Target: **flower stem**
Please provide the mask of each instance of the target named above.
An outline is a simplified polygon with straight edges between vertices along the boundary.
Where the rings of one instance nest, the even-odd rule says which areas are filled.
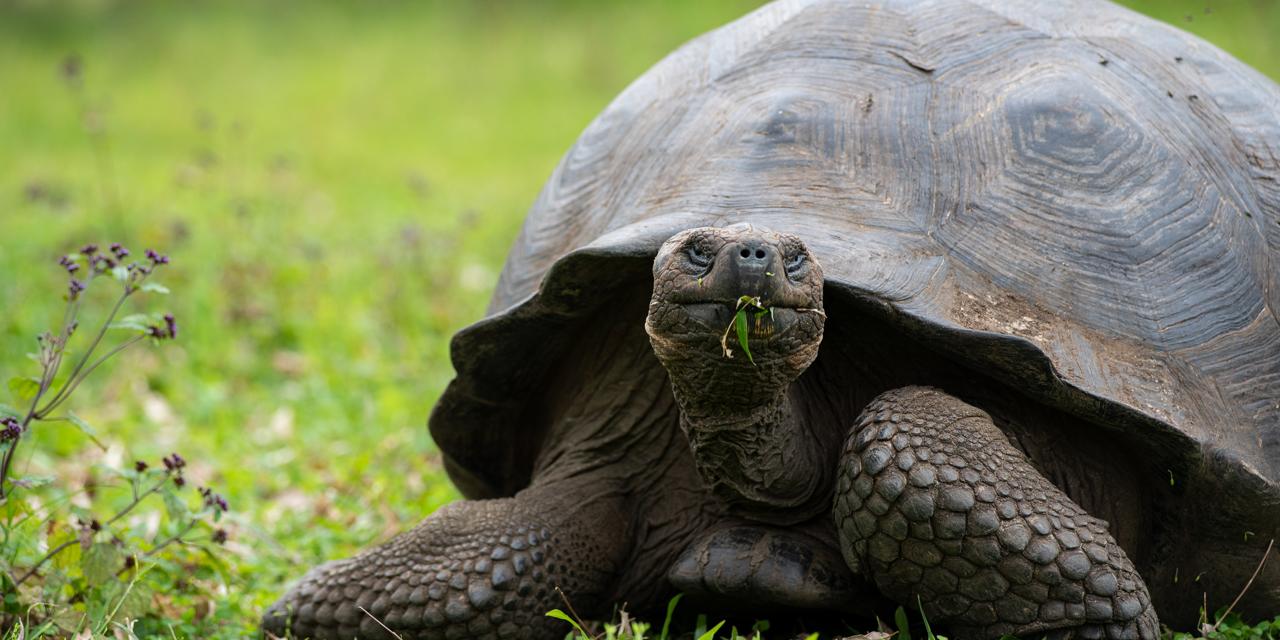
[[[133,510],[143,499],[156,492],[169,480],[169,475],[166,471],[165,477],[159,482],[140,494],[135,495],[134,499],[114,516],[106,522],[106,526],[113,524]],[[51,550],[31,567],[28,571],[14,581],[15,588],[36,573],[41,566],[73,544],[77,543],[78,539],[72,539],[61,544]],[[185,534],[195,524],[192,524],[179,535]]]
[[[37,412],[37,415],[47,415],[50,410],[56,406],[69,395],[69,389],[73,388],[72,384],[80,373],[104,337],[116,315],[132,293],[131,289],[126,288],[124,292],[116,302],[93,341],[84,353],[68,378],[67,382],[44,408]]]
[[[145,338],[145,335],[138,335],[112,349],[93,363],[77,378],[68,381],[61,396],[53,400],[36,414],[35,418],[42,419],[59,406],[79,385],[85,379],[99,366],[112,357]]]

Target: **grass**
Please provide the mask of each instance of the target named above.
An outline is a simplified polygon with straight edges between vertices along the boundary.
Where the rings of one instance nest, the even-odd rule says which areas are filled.
[[[251,632],[263,608],[309,565],[344,555],[395,532],[458,496],[443,474],[424,425],[429,408],[452,375],[447,352],[450,334],[481,316],[507,249],[543,180],[586,123],[627,83],[681,42],[754,8],[752,0],[501,3],[172,2],[65,1],[0,4],[0,280],[0,377],[32,373],[24,355],[60,315],[58,256],[90,241],[156,247],[175,259],[162,281],[176,292],[165,302],[182,322],[183,336],[171,345],[131,352],[109,367],[129,374],[88,381],[71,408],[98,428],[105,454],[74,429],[41,429],[17,462],[28,473],[50,472],[87,483],[100,461],[156,460],[175,449],[187,457],[194,481],[219,487],[231,504],[226,569],[170,599],[136,631],[181,637],[234,638]],[[1148,1],[1138,8],[1205,36],[1275,78],[1280,73],[1280,2]],[[63,64],[78,55],[82,82],[68,82]]]

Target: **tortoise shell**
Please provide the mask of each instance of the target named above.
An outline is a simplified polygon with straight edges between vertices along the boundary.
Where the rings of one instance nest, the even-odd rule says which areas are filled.
[[[551,370],[583,322],[608,314],[611,297],[649,282],[650,263],[661,242],[682,228],[750,222],[801,236],[824,266],[829,297],[846,296],[937,349],[1034,397],[1139,439],[1178,476],[1207,477],[1276,504],[1280,459],[1280,87],[1201,39],[1102,1],[1044,3],[1031,0],[783,0],[684,45],[633,83],[590,125],[560,163],[532,208],[510,254],[485,319],[457,334],[451,348],[457,375],[434,409],[430,426],[457,486],[470,498],[510,495],[529,483],[546,429],[542,404]]]

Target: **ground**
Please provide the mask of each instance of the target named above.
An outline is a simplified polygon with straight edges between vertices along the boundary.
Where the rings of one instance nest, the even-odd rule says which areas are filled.
[[[447,352],[449,335],[481,316],[508,247],[541,184],[586,123],[626,84],[676,46],[755,7],[754,1],[469,3],[131,3],[98,0],[60,3],[18,2],[0,6],[0,287],[0,376],[33,375],[33,336],[60,318],[65,280],[56,258],[86,242],[119,242],[168,252],[174,264],[157,277],[174,293],[147,306],[174,312],[182,328],[178,341],[132,351],[89,382],[71,403],[109,446],[105,454],[76,431],[52,426],[32,431],[17,462],[22,471],[55,473],[65,492],[96,478],[95,464],[123,465],[179,451],[190,461],[189,477],[219,489],[230,501],[223,569],[175,587],[140,628],[194,637],[242,637],[292,578],[324,559],[345,556],[456,499],[424,426],[430,406],[452,375]],[[1213,41],[1274,78],[1280,69],[1280,3],[1146,0],[1129,4]]]

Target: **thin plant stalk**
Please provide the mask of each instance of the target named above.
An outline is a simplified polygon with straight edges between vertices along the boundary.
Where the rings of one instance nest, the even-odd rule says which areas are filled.
[[[170,474],[166,472],[162,480],[140,494],[135,494],[134,499],[106,522],[106,526],[113,524],[129,513],[148,496],[157,492],[170,480]],[[14,581],[15,586],[19,585],[36,573],[41,566],[73,544],[78,543],[76,538],[65,542],[51,550],[39,560],[25,573]]]

